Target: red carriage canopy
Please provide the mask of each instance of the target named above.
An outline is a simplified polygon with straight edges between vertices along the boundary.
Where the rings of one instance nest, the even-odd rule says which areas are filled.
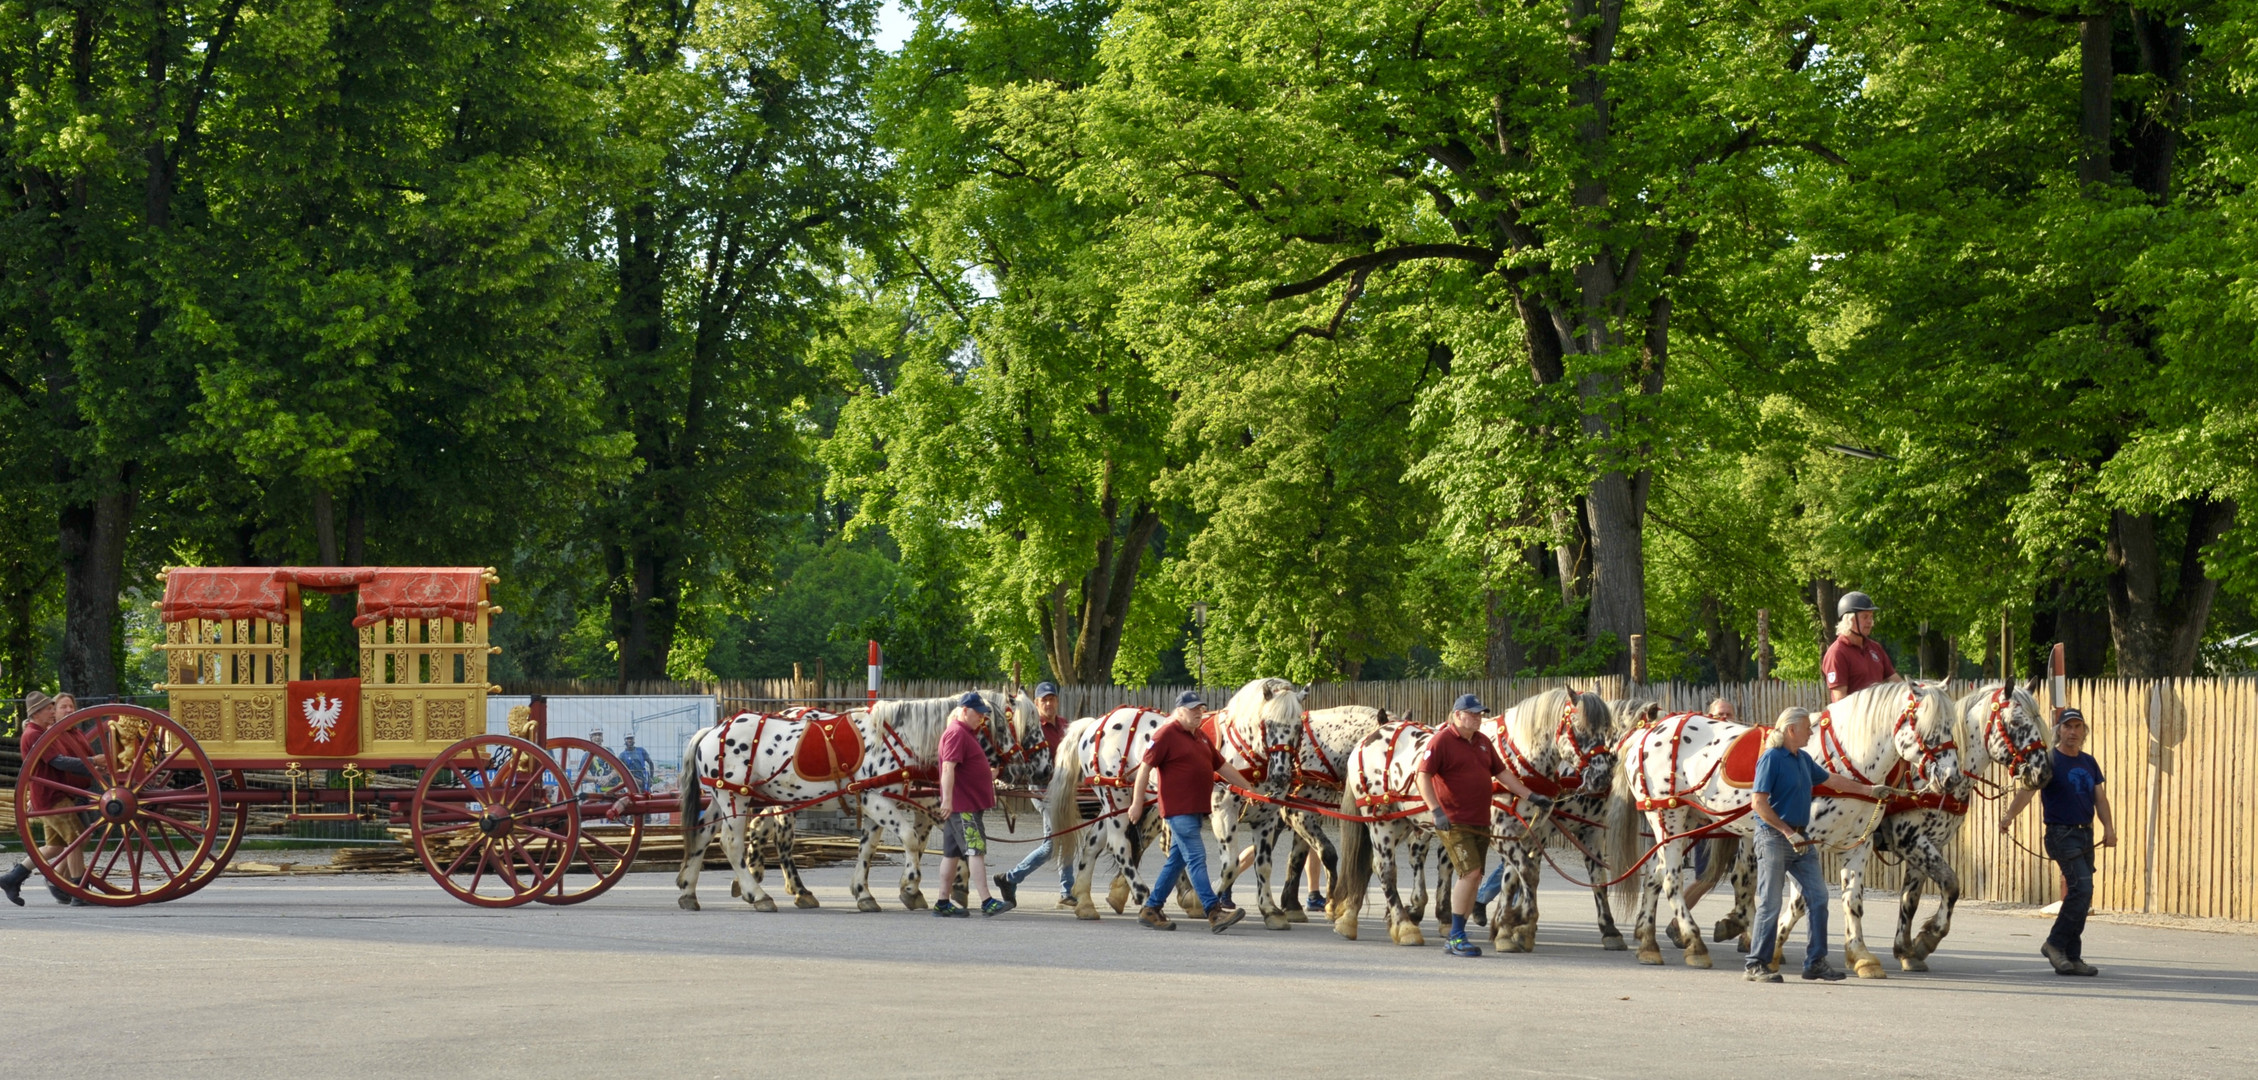
[[[252,567],[248,568],[177,568],[168,574],[161,618],[169,622],[195,618],[225,620],[260,619],[280,623],[289,621],[287,585],[324,592],[359,591],[355,627],[387,620],[447,618],[468,623],[477,619],[483,575],[481,568],[402,567],[398,568]]]

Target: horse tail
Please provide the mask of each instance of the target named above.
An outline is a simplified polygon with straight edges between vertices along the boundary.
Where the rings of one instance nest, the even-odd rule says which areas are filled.
[[[1708,846],[1708,856],[1706,868],[1693,887],[1696,895],[1706,895],[1725,874],[1736,857],[1739,838],[1729,832],[1720,832],[1709,837],[1704,841]]]
[[[686,741],[679,775],[679,814],[684,846],[682,867],[686,870],[692,858],[704,859],[704,850],[691,851],[700,832],[700,820],[702,816],[701,791],[697,763],[700,742],[711,728],[701,728]]]
[[[1079,747],[1078,731],[1070,729],[1059,748],[1045,802],[1045,818],[1052,833],[1054,859],[1065,865],[1072,865],[1077,856],[1082,836],[1079,796],[1083,767]]]
[[[1611,888],[1616,903],[1629,904],[1635,902],[1642,887],[1638,874],[1629,872],[1645,852],[1641,831],[1642,813],[1638,810],[1634,784],[1634,774],[1645,767],[1643,748],[1636,756],[1626,753],[1619,755],[1613,785],[1607,800],[1602,850],[1609,876],[1623,875]],[[1644,736],[1635,735],[1620,746],[1638,743]]]
[[[1328,895],[1329,909],[1337,918],[1354,919],[1368,888],[1373,866],[1368,823],[1358,819],[1363,783],[1362,768],[1354,766],[1356,758],[1352,752],[1350,773],[1343,786],[1339,809],[1344,816],[1340,823],[1340,836],[1337,846],[1334,873]]]

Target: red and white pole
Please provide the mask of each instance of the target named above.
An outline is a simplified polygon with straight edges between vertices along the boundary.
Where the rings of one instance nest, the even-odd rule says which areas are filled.
[[[868,643],[868,669],[867,700],[869,704],[875,705],[879,695],[882,667],[882,660],[880,644],[871,639]]]

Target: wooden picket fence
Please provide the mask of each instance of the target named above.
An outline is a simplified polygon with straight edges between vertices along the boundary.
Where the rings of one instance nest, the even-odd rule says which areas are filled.
[[[2098,852],[2097,909],[2258,921],[2258,829],[2249,828],[2240,815],[2258,789],[2258,678],[2072,680],[2067,701],[2083,709],[2092,731],[2088,747],[2106,773],[2120,845]],[[2034,904],[2059,898],[2060,878],[2043,858],[2041,817],[2035,802],[2015,825],[2012,839],[1996,828],[2005,802],[1978,800],[1949,853],[1968,898]],[[1310,708],[1367,703],[1429,723],[1443,717],[1459,694],[1473,692],[1495,710],[1549,688],[1571,685],[1613,698],[1625,697],[1626,679],[1610,676],[1593,679],[1499,679],[1321,683],[1309,689]],[[858,700],[866,693],[863,680],[778,680],[711,683],[526,682],[507,687],[509,693],[586,694],[712,694],[729,710],[785,701]],[[1672,710],[1701,709],[1719,695],[1734,702],[1745,719],[1764,723],[1792,704],[1816,708],[1826,697],[1814,680],[1708,685],[1650,684],[1636,689]],[[1062,689],[1062,713],[1084,717],[1126,704],[1166,709],[1187,686],[1071,686]],[[932,697],[961,692],[968,684],[943,680],[885,680],[880,694],[890,697]],[[1879,859],[1868,876],[1869,888],[1895,890],[1898,869]],[[1220,705],[1236,687],[1199,687],[1208,702]]]

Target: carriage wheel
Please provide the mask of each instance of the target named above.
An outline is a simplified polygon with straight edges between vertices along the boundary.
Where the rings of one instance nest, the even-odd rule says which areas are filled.
[[[171,899],[190,890],[218,838],[222,813],[215,770],[192,736],[163,713],[127,704],[107,704],[81,709],[50,730],[25,752],[14,807],[30,861],[48,880],[78,899],[102,906],[131,906]],[[68,774],[71,784],[35,776],[36,770],[70,754],[65,740],[73,732],[83,735],[88,753],[80,757],[88,775]],[[77,832],[51,859],[31,840],[32,822],[39,822],[43,840],[50,831]],[[60,869],[75,855],[83,859],[84,875],[74,879]],[[35,788],[48,797],[49,809],[34,811],[30,805]]]
[[[578,842],[568,850],[571,858],[557,886],[534,897],[538,902],[555,905],[576,904],[600,895],[626,876],[640,847],[646,822],[642,812],[623,813],[624,833],[593,824],[608,815],[619,800],[639,797],[642,793],[620,760],[602,745],[580,738],[562,737],[547,740],[545,746],[564,767],[574,796],[580,801],[582,821]],[[598,791],[599,782],[615,776],[619,782],[617,789]]]
[[[440,753],[428,766],[416,788],[410,813],[412,840],[428,873],[446,892],[465,902],[487,908],[523,905],[555,887],[570,861],[561,854],[573,850],[579,839],[580,806],[569,797],[570,781],[559,764],[531,742],[507,736],[483,735],[461,740]]]
[[[218,845],[211,855],[170,899],[178,899],[197,892],[221,875],[229,864],[245,836],[249,809],[248,803],[237,803],[230,808],[223,799],[219,825],[222,831]],[[248,789],[243,770],[229,770],[219,776],[221,791],[240,791]]]

